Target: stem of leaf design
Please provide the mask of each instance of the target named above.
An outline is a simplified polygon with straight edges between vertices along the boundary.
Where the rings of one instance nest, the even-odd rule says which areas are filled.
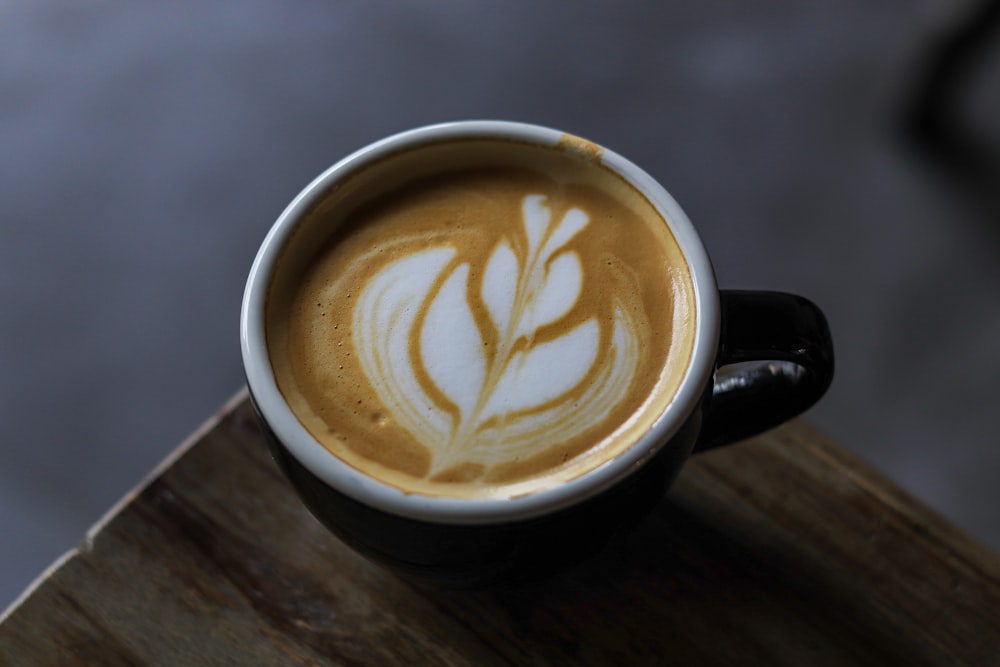
[[[527,358],[526,353],[513,351],[521,339],[525,340],[524,350],[532,350],[535,335],[539,328],[564,316],[572,307],[582,290],[583,275],[578,256],[572,251],[564,252],[550,263],[550,259],[588,224],[588,216],[578,208],[569,210],[557,225],[551,225],[551,214],[541,195],[529,195],[522,202],[523,227],[528,241],[528,253],[522,270],[513,251],[505,239],[496,247],[487,265],[484,289],[492,288],[501,298],[484,298],[499,335],[499,344],[489,366],[480,392],[471,411],[463,414],[441,456],[435,462],[435,468],[447,467],[463,448],[464,443],[476,434],[481,424],[495,415],[503,422],[508,410],[496,410],[496,400],[504,401],[505,396],[497,396],[498,390],[509,392],[517,382],[501,382],[510,374],[516,380]],[[514,259],[513,300],[509,300],[509,285],[485,285],[486,280],[510,279],[510,261]],[[507,263],[506,271],[490,271],[496,263]],[[551,280],[554,270],[563,280]]]

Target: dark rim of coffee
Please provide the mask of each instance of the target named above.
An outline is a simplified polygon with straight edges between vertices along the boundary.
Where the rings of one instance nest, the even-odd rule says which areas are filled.
[[[564,509],[592,497],[624,479],[668,443],[700,403],[715,367],[720,323],[717,285],[709,258],[693,225],[669,193],[643,170],[613,151],[554,129],[524,123],[488,120],[451,122],[423,127],[397,134],[363,148],[333,165],[310,183],[286,208],[264,239],[248,277],[241,310],[241,347],[247,381],[258,411],[287,450],[319,479],[359,502],[396,515],[440,523],[459,524],[499,523],[530,518]],[[444,142],[473,139],[511,141],[551,148],[559,146],[618,174],[639,191],[668,223],[690,269],[694,292],[696,328],[691,358],[676,395],[648,432],[619,455],[576,478],[520,497],[462,499],[408,493],[368,476],[334,456],[308,432],[285,403],[272,371],[266,346],[265,317],[266,297],[276,262],[306,212],[311,210],[329,193],[333,185],[371,165],[399,153]]]

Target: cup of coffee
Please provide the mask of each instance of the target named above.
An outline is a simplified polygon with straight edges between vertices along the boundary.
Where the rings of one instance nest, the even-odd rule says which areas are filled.
[[[242,351],[250,395],[280,465],[311,511],[353,549],[404,575],[464,586],[538,576],[589,555],[655,504],[689,454],[748,437],[796,416],[820,398],[832,380],[833,356],[829,330],[820,309],[804,298],[779,292],[719,291],[707,253],[690,221],[664,188],[629,160],[592,142],[548,128],[512,122],[468,121],[419,128],[381,140],[341,160],[309,184],[283,212],[260,247],[246,286],[241,319]]]

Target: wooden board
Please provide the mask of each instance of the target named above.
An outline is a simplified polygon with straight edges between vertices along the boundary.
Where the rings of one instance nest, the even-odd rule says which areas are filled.
[[[98,525],[79,548],[58,562],[0,620],[0,665],[639,665],[1000,665],[1000,559],[801,420],[747,442],[692,458],[656,511],[598,557],[548,581],[511,590],[461,593],[416,587],[382,571],[348,550],[307,513],[269,456],[243,392]]]

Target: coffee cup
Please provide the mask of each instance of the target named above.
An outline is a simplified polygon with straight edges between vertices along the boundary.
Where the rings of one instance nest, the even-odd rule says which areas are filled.
[[[573,135],[532,124],[471,120],[418,128],[376,142],[334,164],[305,188],[282,213],[261,245],[247,281],[241,316],[242,353],[250,395],[276,459],[308,508],[342,540],[367,557],[405,576],[462,587],[541,576],[587,557],[656,504],[688,455],[758,434],[805,411],[825,393],[833,374],[832,341],[823,313],[809,300],[788,293],[719,290],[709,258],[693,225],[667,191],[644,171],[615,152]]]

